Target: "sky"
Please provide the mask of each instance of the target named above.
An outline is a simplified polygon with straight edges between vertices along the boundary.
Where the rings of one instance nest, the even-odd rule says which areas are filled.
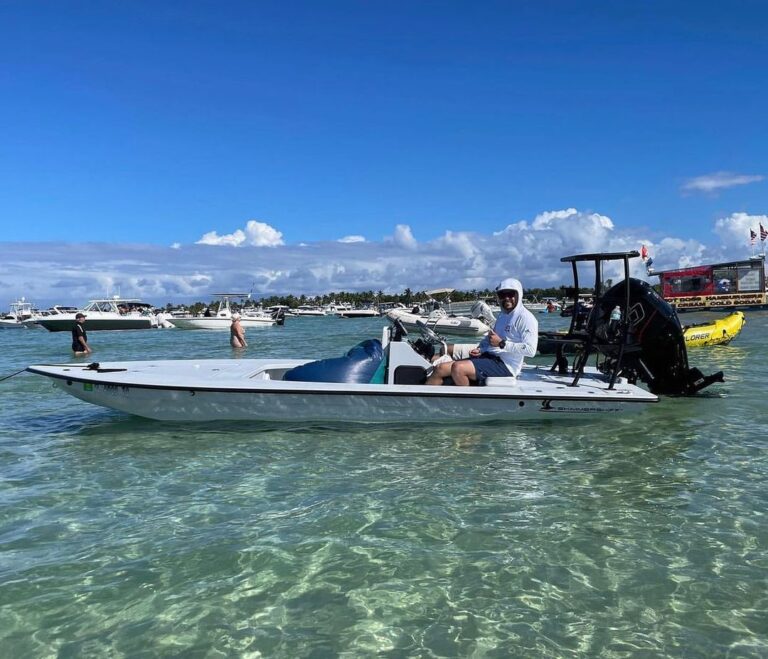
[[[768,90],[768,4],[758,1],[709,2],[431,1],[290,1],[0,0],[0,309],[21,296],[40,305],[77,304],[108,294],[140,297],[156,304],[202,300],[222,290],[252,290],[255,296],[289,293],[311,295],[341,290],[403,291],[453,286],[465,290],[493,287],[502,277],[516,276],[529,288],[567,284],[570,272],[559,259],[573,253],[648,248],[658,269],[750,256],[749,230],[768,225]],[[632,274],[645,276],[638,259]]]

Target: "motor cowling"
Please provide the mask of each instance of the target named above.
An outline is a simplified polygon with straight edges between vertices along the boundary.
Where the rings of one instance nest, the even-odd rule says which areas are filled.
[[[626,282],[621,282],[608,289],[595,305],[589,320],[590,327],[599,342],[620,342],[624,328],[623,323],[628,323],[628,342],[622,358],[622,374],[645,382],[653,393],[667,395],[691,395],[715,382],[723,382],[722,371],[705,377],[699,369],[689,367],[687,352],[682,327],[676,312],[648,283],[637,279],[629,278],[629,304],[627,318],[616,319],[615,307],[623,309],[626,301]],[[610,352],[607,367],[611,368],[611,361],[618,357]]]

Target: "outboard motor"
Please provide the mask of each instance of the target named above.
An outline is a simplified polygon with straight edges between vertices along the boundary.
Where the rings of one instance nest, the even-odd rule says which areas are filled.
[[[682,327],[674,308],[659,296],[649,284],[637,279],[629,278],[628,341],[622,356],[622,374],[633,380],[638,378],[647,384],[652,393],[668,395],[691,395],[715,382],[723,382],[723,371],[705,377],[697,368],[689,368]],[[589,319],[589,329],[593,332],[598,344],[615,342],[620,345],[626,319],[617,320],[616,307],[623,309],[626,302],[626,282],[622,281],[609,289],[597,300]],[[617,358],[611,351],[600,350],[608,357],[606,367],[611,370]]]
[[[470,312],[470,316],[479,320],[492,327],[496,321],[496,317],[488,304],[479,300],[472,305]]]

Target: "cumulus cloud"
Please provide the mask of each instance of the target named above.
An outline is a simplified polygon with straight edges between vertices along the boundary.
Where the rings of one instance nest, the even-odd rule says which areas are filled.
[[[202,242],[180,246],[34,243],[0,243],[4,259],[0,261],[0,299],[11,300],[23,296],[39,305],[81,304],[94,297],[118,293],[159,304],[208,300],[214,291],[242,289],[245,281],[258,297],[276,294],[314,295],[343,290],[400,293],[406,288],[416,291],[447,287],[463,290],[481,290],[492,286],[504,277],[519,277],[526,288],[556,286],[571,282],[571,267],[559,260],[566,255],[588,252],[638,250],[643,243],[649,248],[657,271],[688,265],[743,258],[750,230],[768,226],[768,216],[734,213],[714,221],[712,229],[719,240],[714,246],[672,235],[660,237],[619,225],[611,218],[596,212],[568,208],[543,212],[531,218],[522,219],[489,233],[448,231],[433,240],[417,242],[409,225],[398,225],[391,236],[379,241],[352,241],[340,248],[338,242],[312,242],[284,245],[279,231],[264,232],[265,225],[242,229],[243,239],[231,233],[229,242]],[[648,278],[638,258],[632,264],[632,276]],[[622,278],[617,262],[608,268],[604,277]],[[256,236],[272,236],[271,249],[265,251]],[[237,250],[212,248],[212,244],[237,245]],[[581,280],[590,286],[592,274],[585,272]]]
[[[411,250],[417,248],[418,244],[412,233],[410,226],[401,224],[396,226],[394,234],[392,238],[395,244],[403,248]]]
[[[750,230],[759,236],[759,226],[761,225],[768,230],[768,215],[752,215],[741,212],[737,212],[723,218],[716,220],[714,230],[725,247],[735,249],[743,248],[750,244]]]
[[[249,219],[244,230],[238,229],[230,234],[219,235],[216,231],[207,232],[198,240],[196,244],[223,246],[232,246],[236,247],[246,245],[258,247],[275,247],[283,244],[282,233],[265,223]]]
[[[694,193],[701,192],[709,194],[715,194],[720,191],[733,187],[762,181],[765,177],[761,175],[745,175],[722,171],[700,176],[687,180],[683,185],[681,190],[685,193]]]
[[[363,236],[357,235],[350,235],[342,238],[337,241],[343,243],[355,243],[364,242],[367,240]]]

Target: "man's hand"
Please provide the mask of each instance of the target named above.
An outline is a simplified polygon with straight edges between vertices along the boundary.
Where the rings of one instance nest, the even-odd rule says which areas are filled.
[[[491,330],[488,335],[489,344],[493,347],[498,347],[501,342],[501,337],[492,330]]]

